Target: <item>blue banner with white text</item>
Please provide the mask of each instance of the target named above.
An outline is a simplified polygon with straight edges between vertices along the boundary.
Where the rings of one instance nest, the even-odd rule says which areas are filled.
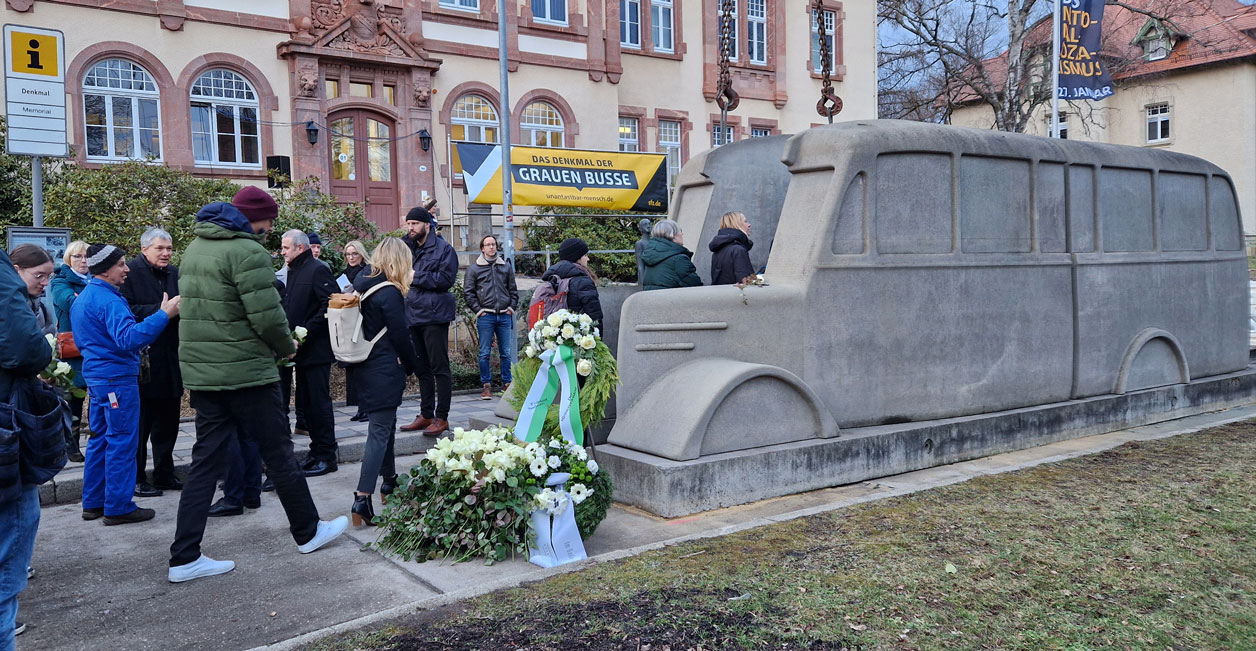
[[[1059,84],[1056,91],[1058,98],[1068,100],[1102,100],[1114,93],[1112,82],[1100,58],[1101,38],[1101,25],[1104,8],[1104,0],[1063,0],[1059,17],[1061,37],[1059,67]]]

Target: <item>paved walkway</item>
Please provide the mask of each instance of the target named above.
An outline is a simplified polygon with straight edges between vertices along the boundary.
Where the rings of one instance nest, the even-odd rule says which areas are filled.
[[[339,448],[339,458],[342,463],[361,461],[368,424],[349,420],[356,412],[356,407],[341,406],[334,409],[336,435]],[[44,506],[81,501],[83,463],[70,463],[50,482],[41,487],[41,502]],[[482,401],[477,390],[472,393],[455,394],[452,398],[449,417],[450,427],[469,427],[470,419],[475,418],[491,422],[501,420],[492,414],[498,400]],[[195,440],[195,424],[190,421],[181,423],[180,432],[174,451],[175,466],[181,476],[191,462],[191,450]],[[414,433],[399,432],[396,447],[398,455],[413,454],[426,450],[434,440]],[[418,399],[405,400],[398,411],[398,426],[408,424],[420,413]],[[305,436],[293,436],[294,448],[298,458],[303,458],[308,449],[310,439]],[[151,450],[147,468],[152,469]]]
[[[172,539],[178,496],[172,493],[140,502],[157,510],[157,519],[147,523],[105,528],[100,521],[83,522],[76,503],[44,508],[33,563],[36,575],[21,598],[20,619],[30,627],[17,643],[20,651],[122,649],[133,651],[185,648],[209,650],[298,648],[324,636],[369,625],[379,621],[691,539],[716,536],[881,499],[1098,452],[1130,441],[1162,438],[1256,417],[1256,405],[1073,440],[946,466],[667,520],[616,505],[586,545],[590,560],[546,571],[519,558],[490,566],[480,563],[405,562],[384,557],[363,545],[374,540],[374,529],[355,530],[312,555],[300,555],[289,535],[283,513],[273,494],[264,494],[262,507],[237,517],[210,519],[204,543],[205,554],[238,562],[235,572],[175,586],[166,581],[168,547]],[[359,466],[346,463],[338,472],[309,480],[311,491],[325,518],[348,513]],[[416,463],[419,457],[398,458],[399,468]]]

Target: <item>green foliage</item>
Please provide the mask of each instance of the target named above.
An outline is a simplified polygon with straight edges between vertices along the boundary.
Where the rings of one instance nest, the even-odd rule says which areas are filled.
[[[263,243],[269,250],[278,251],[281,247],[283,233],[292,229],[298,229],[308,233],[318,233],[323,242],[320,258],[338,274],[346,267],[342,251],[344,245],[351,240],[361,239],[369,250],[381,237],[375,224],[366,218],[364,205],[360,203],[339,204],[333,195],[319,191],[320,180],[316,177],[307,177],[292,182],[283,188],[271,191],[279,207],[279,215],[275,222],[274,228]]]
[[[28,226],[33,225],[32,196],[32,178],[31,157],[6,154],[4,144],[7,139],[7,125],[3,116],[0,116],[0,239],[7,235],[6,230],[9,225]],[[41,158],[45,188],[56,181],[58,173],[69,164],[66,159],[54,158]]]
[[[94,169],[66,166],[45,189],[45,224],[73,229],[73,237],[92,243],[110,243],[123,248],[131,255],[139,254],[140,237],[149,227],[158,226],[171,234],[177,257],[191,240],[196,213],[203,205],[216,201],[229,201],[240,187],[225,179],[199,179],[188,173],[148,161],[129,161]]]
[[[619,380],[616,361],[606,344],[599,337],[596,347],[590,351],[588,356],[594,364],[594,372],[587,377],[580,378],[582,382],[578,395],[581,421],[587,428],[603,420],[606,405]],[[512,368],[512,386],[509,399],[512,406],[519,411],[540,367],[540,359],[525,357],[518,360]],[[542,434],[557,435],[560,431],[558,417],[559,405],[553,403],[548,409],[542,430]]]
[[[640,217],[619,211],[611,211],[588,208],[560,208],[545,207],[538,209],[539,213],[564,213],[562,217],[540,218],[553,224],[538,224],[536,217],[524,226],[526,246],[530,250],[557,250],[563,240],[572,237],[582,238],[592,250],[633,250],[640,236],[636,225]],[[590,267],[603,281],[636,282],[637,271],[634,253],[617,254],[590,254]],[[521,256],[518,262],[520,273],[539,276],[544,270],[544,256]]]

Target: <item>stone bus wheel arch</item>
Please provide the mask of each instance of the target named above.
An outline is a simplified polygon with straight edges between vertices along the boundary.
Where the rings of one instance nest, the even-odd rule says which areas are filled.
[[[1188,364],[1179,341],[1169,332],[1155,328],[1144,328],[1130,343],[1123,356],[1114,391],[1118,395],[1133,391],[1172,384],[1190,382],[1190,374]]]

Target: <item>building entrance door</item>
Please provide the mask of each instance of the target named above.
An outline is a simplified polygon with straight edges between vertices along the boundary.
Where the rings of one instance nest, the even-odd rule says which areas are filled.
[[[347,110],[330,115],[331,190],[339,203],[366,201],[366,216],[384,231],[391,231],[399,228],[400,218],[397,196],[395,141],[393,141],[394,123],[386,117],[363,110]]]

